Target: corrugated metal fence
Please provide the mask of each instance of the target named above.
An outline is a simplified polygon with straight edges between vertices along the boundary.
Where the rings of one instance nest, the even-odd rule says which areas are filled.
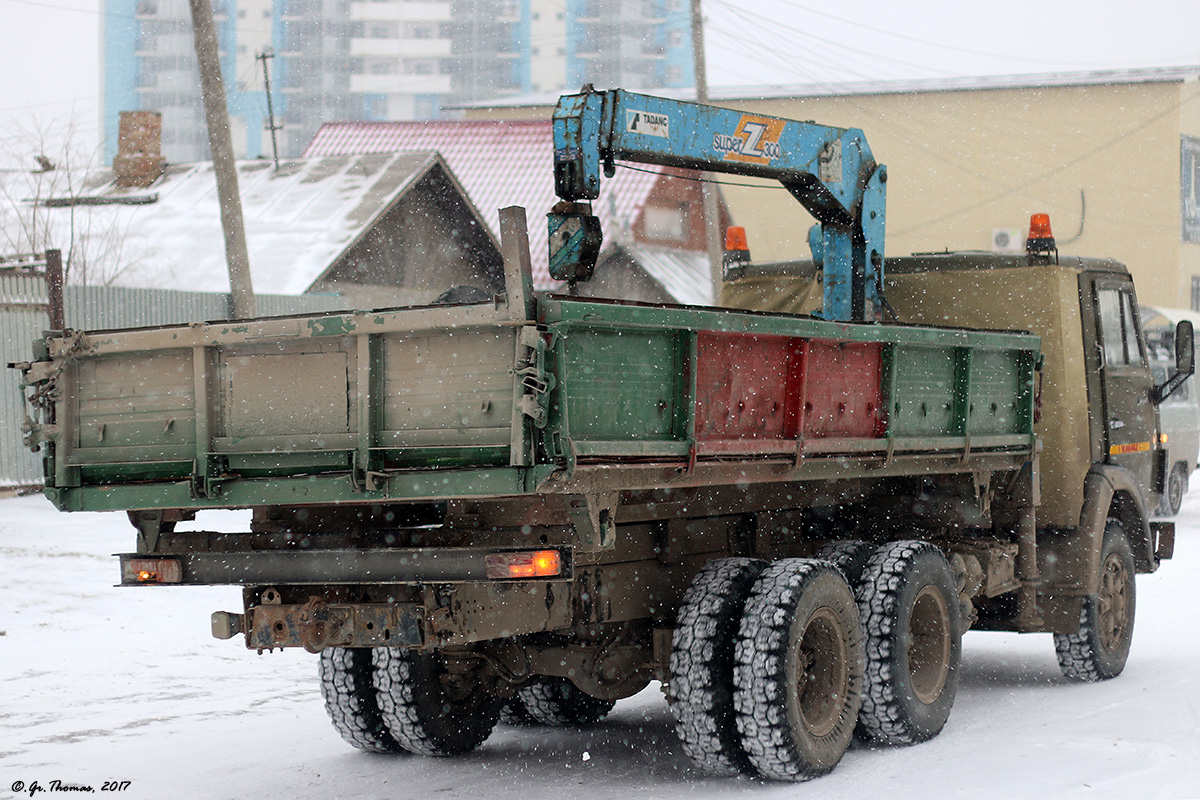
[[[48,326],[46,283],[40,275],[6,274],[0,270],[0,488],[41,484],[42,476],[40,457],[27,449],[22,442],[25,406],[19,386],[19,373],[5,368],[8,363],[31,360],[32,345]],[[114,287],[69,285],[63,288],[66,327],[89,330],[162,325],[229,318],[230,300],[228,294]],[[333,295],[256,295],[259,316],[273,316],[346,309],[346,300]]]

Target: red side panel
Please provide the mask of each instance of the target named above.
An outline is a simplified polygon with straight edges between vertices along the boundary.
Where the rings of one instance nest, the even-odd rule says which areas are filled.
[[[696,427],[697,451],[711,453],[766,453],[795,451],[798,438],[874,438],[881,433],[881,344],[792,339],[787,337],[703,332],[698,335]]]
[[[789,337],[701,332],[698,339],[696,427],[696,440],[782,440],[785,436],[786,408],[788,395],[790,352],[795,346]]]
[[[881,429],[881,388],[882,346],[877,343],[850,343],[811,340],[805,342],[803,405],[801,432],[807,438],[835,437],[874,438]]]

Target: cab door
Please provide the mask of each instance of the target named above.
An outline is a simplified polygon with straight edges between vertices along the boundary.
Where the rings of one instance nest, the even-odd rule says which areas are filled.
[[[1151,400],[1153,377],[1149,370],[1138,317],[1138,311],[1132,285],[1126,281],[1098,278],[1093,286],[1100,360],[1100,383],[1102,398],[1104,443],[1103,456],[1105,462],[1127,468],[1134,474],[1148,504],[1155,502],[1158,489],[1155,473],[1158,444],[1158,416]]]

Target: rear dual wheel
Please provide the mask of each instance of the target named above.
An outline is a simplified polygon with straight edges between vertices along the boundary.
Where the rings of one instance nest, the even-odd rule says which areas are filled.
[[[852,738],[858,711],[861,679],[861,636],[853,596],[841,572],[827,563],[793,558],[770,565],[751,559],[724,559],[712,562],[694,579],[681,607],[673,644],[671,690],[672,708],[685,752],[704,770],[718,774],[753,774],[777,780],[804,780],[828,772],[837,764]]]
[[[500,713],[500,719],[507,724],[525,727],[539,725],[554,727],[580,727],[590,725],[603,719],[615,707],[615,701],[594,698],[577,688],[570,680],[563,678],[545,678],[539,682],[520,689],[516,697],[506,703]]]
[[[939,733],[947,722],[956,694],[961,656],[962,625],[955,579],[948,562],[940,548],[922,541],[901,541],[884,544],[870,556],[855,590],[865,638],[865,685],[858,729],[863,739],[890,746],[928,741]]]
[[[742,744],[756,773],[766,778],[791,781],[804,780],[825,774],[834,768],[851,742],[861,702],[863,651],[861,629],[853,596],[842,573],[827,563],[803,559],[784,559],[767,568],[755,584],[743,614],[735,656],[734,681],[737,724]]]
[[[322,696],[326,710],[335,729],[347,743],[365,752],[396,753],[403,749],[389,731],[381,713],[373,680],[375,650],[368,648],[327,648],[320,653],[319,672]]]
[[[402,751],[435,756],[457,755],[475,749],[487,739],[498,720],[500,700],[469,679],[469,672],[455,671],[440,653],[393,648],[328,648],[321,652],[320,675],[325,707],[336,730],[350,745],[368,752],[394,753]]]

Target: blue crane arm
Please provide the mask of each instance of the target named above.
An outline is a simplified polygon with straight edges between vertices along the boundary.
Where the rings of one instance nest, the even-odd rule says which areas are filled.
[[[819,252],[813,255],[824,267],[826,319],[863,319],[866,300],[877,304],[876,287],[882,278],[886,169],[876,163],[862,132],[626,92],[586,90],[560,99],[553,116],[556,194],[569,205],[551,214],[551,274],[570,280],[591,275],[589,261],[599,250],[599,225],[593,218],[583,221],[570,205],[599,196],[601,173],[611,176],[618,160],[778,180],[822,225]]]

